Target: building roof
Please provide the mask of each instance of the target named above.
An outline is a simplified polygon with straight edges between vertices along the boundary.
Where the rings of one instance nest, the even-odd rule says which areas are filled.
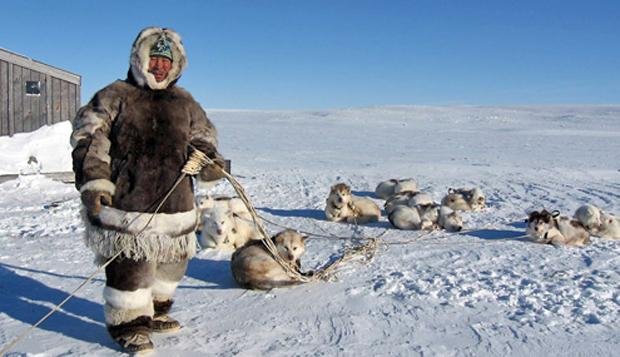
[[[66,70],[46,64],[42,62],[34,60],[26,56],[19,54],[13,52],[0,47],[0,60],[2,60],[43,73],[51,75],[53,77],[73,83],[77,85],[81,85],[81,76]]]

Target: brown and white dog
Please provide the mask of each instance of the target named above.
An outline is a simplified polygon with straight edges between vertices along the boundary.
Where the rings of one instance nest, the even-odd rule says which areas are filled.
[[[251,241],[233,253],[231,260],[231,268],[234,279],[242,288],[251,289],[270,290],[270,289],[298,284],[299,282],[292,279],[278,262],[274,258],[261,241]],[[277,248],[279,256],[284,260],[288,262],[300,272],[300,258],[305,251],[305,239],[307,238],[292,230],[285,230],[271,238]],[[311,273],[301,273],[304,275],[311,275]]]
[[[527,227],[526,231],[531,240],[537,243],[559,245],[584,246],[590,242],[590,235],[583,225],[578,221],[564,216],[560,216],[560,211],[549,212],[544,209],[539,212],[535,211],[531,212],[527,220]]]
[[[364,223],[378,221],[381,215],[381,211],[375,202],[370,199],[353,195],[349,186],[343,183],[339,183],[331,187],[329,196],[326,200],[325,212],[327,220],[331,221],[340,222],[345,221],[349,223]]]
[[[454,210],[471,211],[477,211],[486,207],[486,198],[480,189],[476,187],[477,188],[469,189],[462,188],[456,189],[450,188],[447,195],[442,200],[442,205],[447,206]]]

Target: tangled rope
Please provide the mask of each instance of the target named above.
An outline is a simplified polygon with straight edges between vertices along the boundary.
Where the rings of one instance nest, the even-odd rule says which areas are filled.
[[[295,266],[288,261],[283,259],[279,254],[276,246],[267,232],[262,219],[250,201],[244,189],[235,177],[228,173],[205,154],[197,150],[193,152],[197,157],[197,161],[205,165],[213,165],[218,168],[234,189],[250,214],[255,225],[259,233],[262,237],[261,242],[272,256],[275,261],[280,265],[291,279],[295,281],[306,283],[319,280],[329,280],[333,275],[336,267],[341,264],[352,259],[357,256],[362,255],[368,259],[373,257],[378,244],[378,239],[371,239],[366,243],[352,249],[345,250],[344,254],[338,259],[317,271],[311,276],[302,275]]]

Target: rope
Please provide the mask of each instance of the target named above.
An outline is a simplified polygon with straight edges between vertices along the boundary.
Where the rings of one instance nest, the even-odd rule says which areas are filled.
[[[28,328],[0,351],[0,357],[6,353],[24,338],[33,330],[46,320],[57,311],[98,274],[102,271],[124,252],[121,250],[111,257],[94,272],[83,282],[76,288],[62,302],[58,304],[49,312],[33,325]],[[135,235],[136,238],[145,231],[163,205],[168,199],[173,192],[187,175],[194,175],[198,173],[201,167],[205,164],[199,151],[193,151],[189,158],[177,180],[161,201],[144,226]],[[143,213],[136,216],[132,221],[128,223],[127,227],[129,227],[140,217],[147,213]]]

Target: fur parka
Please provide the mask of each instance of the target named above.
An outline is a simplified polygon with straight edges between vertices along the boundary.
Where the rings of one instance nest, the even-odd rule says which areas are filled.
[[[196,147],[210,146],[217,149],[217,132],[201,107],[187,91],[175,85],[186,64],[185,52],[180,37],[171,29],[147,28],[139,34],[132,47],[127,80],[118,80],[97,92],[88,104],[79,110],[73,124],[71,140],[76,187],[81,193],[88,190],[109,192],[112,196],[112,206],[104,206],[96,220],[91,220],[84,214],[86,225],[86,243],[101,257],[111,257],[121,249],[127,258],[165,263],[181,261],[194,255],[196,247],[195,229],[198,215],[195,205],[191,179],[187,176],[174,191],[143,233],[139,233],[147,223],[158,204],[175,183],[191,151],[190,144]],[[167,78],[161,82],[156,82],[152,74],[148,73],[149,50],[162,35],[172,43],[173,65]]]

